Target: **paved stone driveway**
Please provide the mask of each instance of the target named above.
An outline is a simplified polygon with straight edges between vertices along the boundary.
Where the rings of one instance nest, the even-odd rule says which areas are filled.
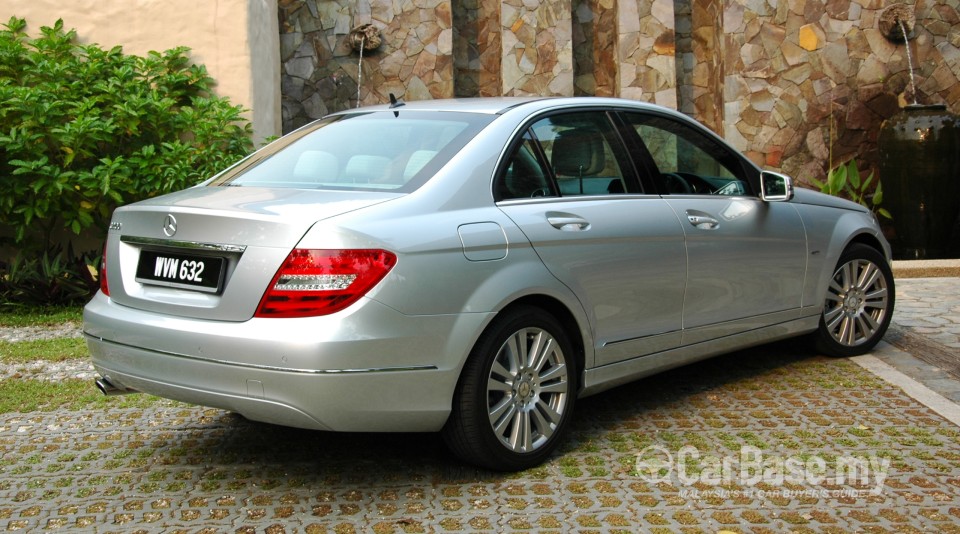
[[[160,402],[152,409],[0,415],[0,529],[13,531],[166,532],[444,532],[492,531],[627,532],[960,532],[960,428],[851,361],[818,357],[792,341],[741,352],[660,375],[579,402],[571,433],[560,454],[543,467],[518,474],[483,473],[456,463],[434,435],[328,434],[253,423],[221,411]]]
[[[960,354],[960,278],[943,278],[913,279],[896,280],[897,298],[895,313],[896,323],[941,345],[955,350],[954,354]]]

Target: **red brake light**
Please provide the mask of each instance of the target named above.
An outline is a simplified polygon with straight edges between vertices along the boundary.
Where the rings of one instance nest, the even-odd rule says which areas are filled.
[[[294,249],[288,256],[270,284],[262,298],[256,313],[256,317],[304,317],[330,314],[343,309],[358,300],[387,275],[396,262],[396,255],[385,250],[320,250]]]
[[[107,277],[107,246],[105,242],[103,249],[103,254],[101,260],[101,264],[99,273],[99,277],[100,289],[106,296],[110,295],[108,282]]]

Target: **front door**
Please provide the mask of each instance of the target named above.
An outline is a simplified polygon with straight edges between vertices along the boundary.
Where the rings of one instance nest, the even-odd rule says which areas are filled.
[[[799,312],[806,268],[806,240],[802,221],[795,207],[787,202],[769,203],[761,200],[747,174],[748,169],[734,153],[708,136],[673,118],[659,115],[635,113],[626,115],[626,119],[640,137],[655,167],[663,197],[681,223],[684,232],[688,259],[687,282],[682,315],[684,345],[742,332],[795,318]]]

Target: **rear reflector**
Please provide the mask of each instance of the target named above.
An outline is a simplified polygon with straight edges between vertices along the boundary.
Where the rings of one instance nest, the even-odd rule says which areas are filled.
[[[105,242],[103,249],[103,254],[101,258],[101,264],[100,268],[99,277],[100,288],[104,295],[110,296],[109,287],[107,276],[107,246]]]
[[[387,275],[396,262],[396,255],[385,250],[319,250],[295,249],[287,257],[262,298],[256,313],[256,317],[304,317],[330,314],[345,308],[358,300]]]

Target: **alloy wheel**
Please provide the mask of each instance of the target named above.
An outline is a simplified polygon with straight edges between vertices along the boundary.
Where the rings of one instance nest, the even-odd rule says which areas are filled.
[[[528,327],[520,330],[508,337],[500,348],[493,361],[487,382],[487,408],[490,425],[495,435],[502,445],[515,453],[528,453],[536,450],[548,442],[559,427],[571,396],[566,357],[556,339],[543,328]]]
[[[845,347],[855,347],[874,339],[885,324],[891,301],[886,277],[880,268],[870,260],[857,258],[841,265],[835,273],[828,288],[823,316],[823,321],[827,331],[834,341]]]

